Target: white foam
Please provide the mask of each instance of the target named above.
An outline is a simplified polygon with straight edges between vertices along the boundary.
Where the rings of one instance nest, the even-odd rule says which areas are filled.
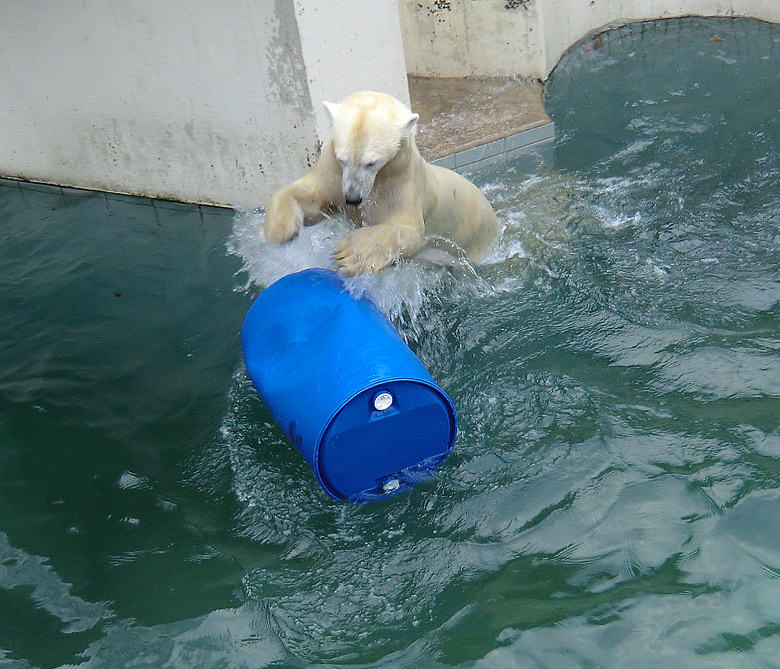
[[[516,260],[529,257],[526,241],[534,238],[533,228],[540,227],[548,233],[562,227],[560,206],[557,202],[557,195],[565,182],[559,178],[531,175],[519,182],[514,179],[501,179],[482,186],[482,190],[487,192],[499,218],[500,230],[486,257],[474,265],[452,243],[440,238],[427,239],[425,248],[413,259],[400,261],[374,275],[345,279],[348,290],[358,296],[367,295],[405,336],[410,333],[418,334],[425,330],[423,314],[426,305],[442,297],[445,290],[455,286],[466,287],[467,291],[475,290],[479,294],[490,294],[494,289],[480,275],[480,267],[501,270],[502,263],[511,263],[507,271],[516,271]],[[315,225],[304,228],[296,238],[283,245],[267,244],[262,233],[264,214],[259,211],[239,213],[235,216],[233,232],[228,242],[228,251],[241,258],[246,281],[243,289],[264,288],[286,275],[309,268],[337,269],[332,254],[344,236],[354,228],[344,215],[334,215]],[[528,204],[534,202],[539,190],[543,192],[545,205],[539,211],[527,212]]]
[[[333,216],[316,225],[305,227],[295,239],[283,245],[267,244],[262,233],[264,215],[257,211],[236,214],[234,228],[227,245],[228,250],[242,259],[247,279],[244,290],[254,286],[264,288],[286,275],[310,268],[337,269],[332,254],[342,238],[352,229],[344,216]],[[446,266],[462,266],[464,261],[437,248],[435,244],[416,259],[398,262],[375,275],[344,279],[349,291],[357,296],[368,295],[385,315],[396,323],[411,320],[413,325],[428,295],[439,290],[447,275]]]
[[[286,275],[309,268],[320,267],[335,270],[336,267],[331,254],[348,229],[346,222],[340,217],[331,217],[317,225],[305,227],[297,237],[288,243],[280,245],[267,244],[262,233],[264,216],[261,211],[237,213],[234,219],[233,232],[227,244],[228,251],[238,256],[242,259],[248,279],[246,287],[253,285],[264,288]]]

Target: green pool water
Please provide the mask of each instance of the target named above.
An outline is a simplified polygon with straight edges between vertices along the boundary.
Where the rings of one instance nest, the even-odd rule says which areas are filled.
[[[503,229],[484,263],[443,268],[412,260],[358,283],[386,312],[459,409],[460,433],[454,452],[432,479],[386,501],[354,507],[331,500],[277,426],[245,376],[238,339],[243,315],[264,285],[291,270],[324,263],[346,226],[338,220],[310,228],[287,248],[268,249],[258,234],[263,215],[0,182],[0,667],[260,667],[265,666],[498,667],[775,666],[780,647],[780,27],[753,21],[688,19],[633,25],[575,45],[547,82],[547,105],[558,133],[552,153],[470,175],[493,203]]]

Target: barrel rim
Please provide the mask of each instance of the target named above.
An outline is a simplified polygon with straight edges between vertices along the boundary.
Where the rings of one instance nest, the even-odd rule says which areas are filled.
[[[348,497],[331,488],[321,470],[320,461],[320,455],[323,441],[326,434],[339,413],[351,402],[362,393],[382,386],[400,382],[407,382],[426,387],[436,393],[445,403],[449,410],[450,420],[450,436],[447,447],[441,457],[440,463],[446,459],[453,449],[457,439],[458,425],[457,409],[449,396],[439,385],[434,382],[412,377],[395,377],[369,383],[353,393],[345,400],[329,415],[315,441],[312,455],[314,471],[321,486],[331,497],[340,501],[352,501]],[[379,497],[387,497],[407,489],[407,487],[402,487],[398,490]]]

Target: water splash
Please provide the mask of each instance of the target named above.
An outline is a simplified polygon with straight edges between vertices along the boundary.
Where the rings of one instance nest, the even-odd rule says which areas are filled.
[[[421,316],[427,301],[437,299],[450,283],[453,275],[469,277],[479,282],[476,270],[463,255],[453,254],[451,245],[442,240],[432,239],[421,253],[413,259],[400,261],[376,274],[344,279],[348,290],[355,296],[368,296],[397,327],[419,333]],[[243,290],[262,289],[288,274],[312,268],[338,269],[331,255],[342,239],[352,229],[345,217],[334,215],[315,225],[305,227],[295,239],[283,245],[271,245],[266,242],[262,233],[264,214],[258,211],[238,213],[235,217],[233,232],[227,243],[228,252],[241,258],[246,279]]]
[[[264,213],[257,211],[237,213],[234,219],[233,231],[227,243],[227,251],[242,259],[246,282],[244,289],[249,289],[253,286],[264,288],[286,275],[309,268],[318,267],[335,270],[336,266],[332,258],[332,253],[339,241],[346,233],[348,229],[347,222],[341,217],[330,217],[318,225],[306,226],[294,240],[282,245],[267,244],[263,236]]]

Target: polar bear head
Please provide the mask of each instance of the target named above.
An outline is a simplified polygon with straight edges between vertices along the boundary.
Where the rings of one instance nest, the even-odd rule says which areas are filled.
[[[359,205],[368,198],[378,172],[398,154],[404,139],[414,134],[418,115],[412,112],[403,104],[389,95],[372,92],[361,92],[352,95],[341,104],[324,102],[332,120],[334,152],[342,171],[342,191],[348,205]]]

